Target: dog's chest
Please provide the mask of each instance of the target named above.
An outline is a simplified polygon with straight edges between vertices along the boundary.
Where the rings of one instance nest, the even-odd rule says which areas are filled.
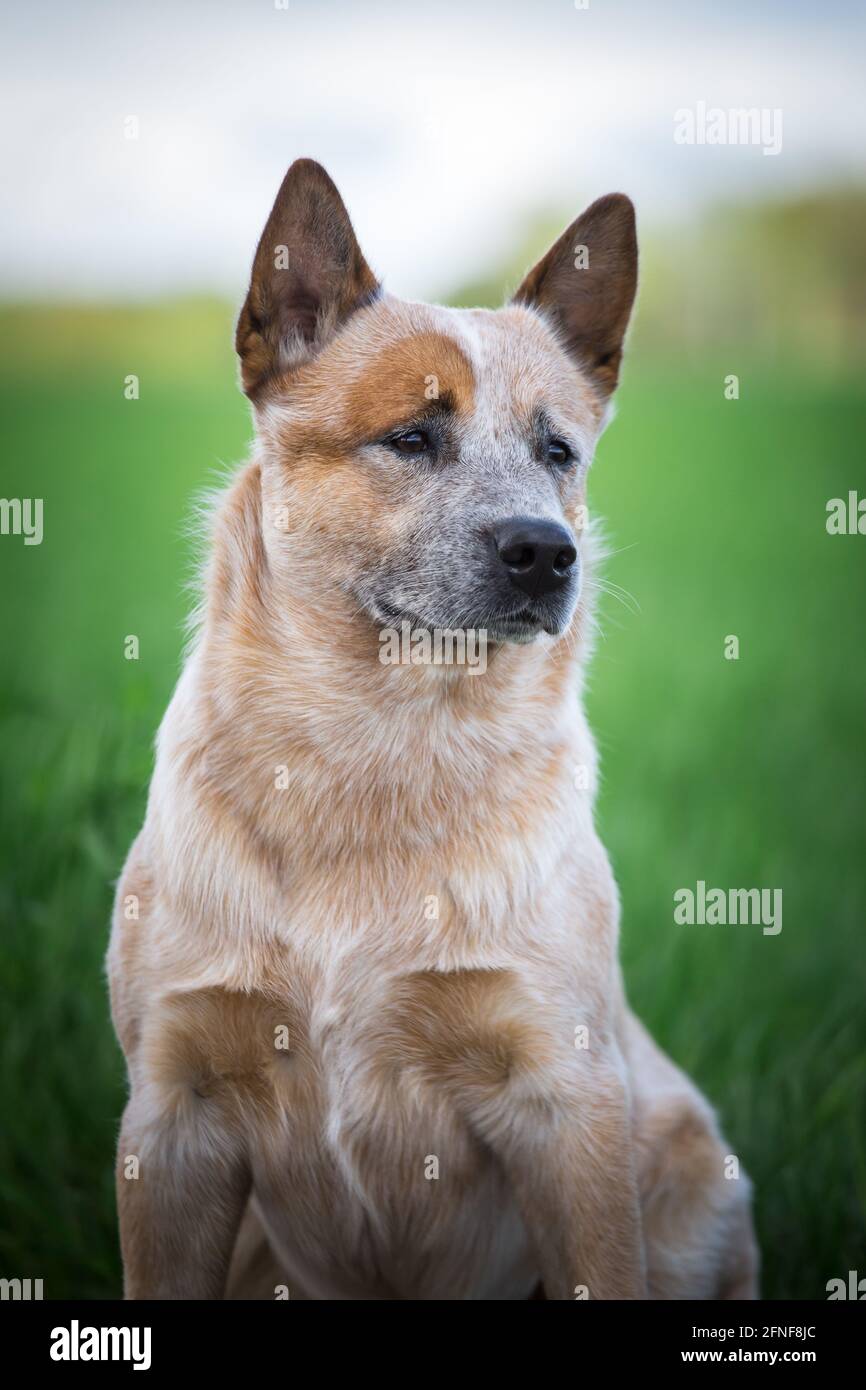
[[[482,1138],[463,1121],[465,1096],[484,1088],[493,1104],[507,1109],[515,1083],[544,1062],[552,1042],[522,981],[506,969],[454,972],[417,971],[353,997],[343,990],[322,991],[322,980],[271,981],[267,990],[240,993],[211,988],[173,997],[160,1008],[160,1024],[147,1041],[148,1063],[163,1085],[181,1091],[194,1114],[240,1133],[247,1151],[258,1208],[285,1267],[318,1296],[387,1296],[392,1289],[414,1289],[417,1297],[464,1297],[488,1287],[491,1296],[521,1296],[534,1277],[522,1228],[502,1176]]]

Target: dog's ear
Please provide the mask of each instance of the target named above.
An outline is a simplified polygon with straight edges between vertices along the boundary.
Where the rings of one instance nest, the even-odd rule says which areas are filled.
[[[258,245],[253,264],[250,287],[238,321],[235,343],[240,360],[244,391],[254,399],[268,378],[312,357],[353,311],[376,296],[378,282],[364,259],[339,192],[325,170],[315,161],[300,158],[289,167]]]
[[[614,193],[596,200],[566,231],[524,279],[513,300],[545,311],[557,328],[567,349],[606,397],[616,387],[623,345],[637,284],[637,243],[633,203],[624,195]]]

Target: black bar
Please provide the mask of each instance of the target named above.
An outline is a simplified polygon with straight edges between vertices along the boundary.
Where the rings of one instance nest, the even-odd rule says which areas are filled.
[[[132,1359],[83,1360],[80,1352],[96,1347],[108,1358],[115,1351],[150,1363],[139,1375],[189,1370],[197,1374],[272,1374],[281,1366],[287,1375],[329,1373],[344,1348],[354,1368],[390,1364],[401,1379],[414,1374],[403,1340],[410,1332],[427,1375],[437,1360],[453,1374],[476,1356],[482,1364],[523,1353],[539,1367],[564,1356],[576,1374],[586,1356],[603,1357],[609,1370],[665,1371],[673,1366],[806,1365],[825,1372],[855,1365],[864,1329],[863,1310],[844,1302],[688,1303],[576,1303],[566,1308],[549,1305],[526,1310],[524,1324],[487,1322],[492,1313],[476,1309],[467,1322],[451,1324],[442,1312],[375,1313],[375,1306],[330,1305],[326,1311],[314,1303],[283,1301],[264,1303],[7,1301],[0,1304],[0,1325],[5,1360],[57,1376],[134,1373]],[[128,1329],[127,1336],[96,1338],[91,1329]],[[51,1349],[70,1353],[78,1349],[79,1360],[52,1359]],[[321,1363],[310,1366],[318,1351]]]

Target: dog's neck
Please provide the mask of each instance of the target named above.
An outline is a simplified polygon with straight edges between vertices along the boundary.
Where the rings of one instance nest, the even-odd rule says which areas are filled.
[[[262,525],[259,469],[250,464],[230,490],[217,515],[199,646],[194,659],[196,703],[205,702],[208,776],[246,822],[275,849],[301,835],[324,855],[353,848],[360,854],[416,852],[474,829],[481,835],[509,820],[516,836],[529,829],[526,819],[556,813],[563,786],[575,777],[575,764],[593,765],[594,755],[579,703],[585,612],[579,607],[572,633],[551,646],[490,645],[484,673],[467,667],[382,663],[377,629],[346,596],[332,592],[325,616],[308,594],[285,594],[268,568]]]

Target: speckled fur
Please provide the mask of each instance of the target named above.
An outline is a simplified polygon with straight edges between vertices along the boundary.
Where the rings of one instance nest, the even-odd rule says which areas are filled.
[[[756,1270],[747,1179],[725,1179],[725,1149],[707,1104],[627,1011],[617,961],[617,889],[592,821],[597,759],[580,701],[588,634],[592,531],[579,525],[587,471],[606,411],[632,294],[627,201],[610,203],[565,238],[594,231],[603,274],[630,274],[612,330],[599,301],[554,311],[548,274],[499,313],[404,303],[377,291],[332,183],[304,160],[290,170],[261,243],[238,335],[245,385],[255,405],[257,447],[216,508],[198,634],[161,729],[146,817],[120,880],[108,964],[115,1026],[127,1059],[131,1092],[119,1141],[117,1186],[127,1297],[526,1299],[542,1280],[548,1299],[752,1296]],[[560,518],[577,537],[583,579],[564,633],[491,645],[483,677],[458,667],[382,665],[377,637],[384,601],[453,626],[479,616],[477,595],[486,582],[478,528],[511,514]],[[451,460],[440,472],[408,466],[375,441],[418,400],[430,375],[452,396]],[[539,404],[558,421],[580,456],[569,473],[555,478],[532,457],[531,421]],[[271,282],[270,248],[289,240],[296,280]],[[625,272],[604,259],[616,233]]]

